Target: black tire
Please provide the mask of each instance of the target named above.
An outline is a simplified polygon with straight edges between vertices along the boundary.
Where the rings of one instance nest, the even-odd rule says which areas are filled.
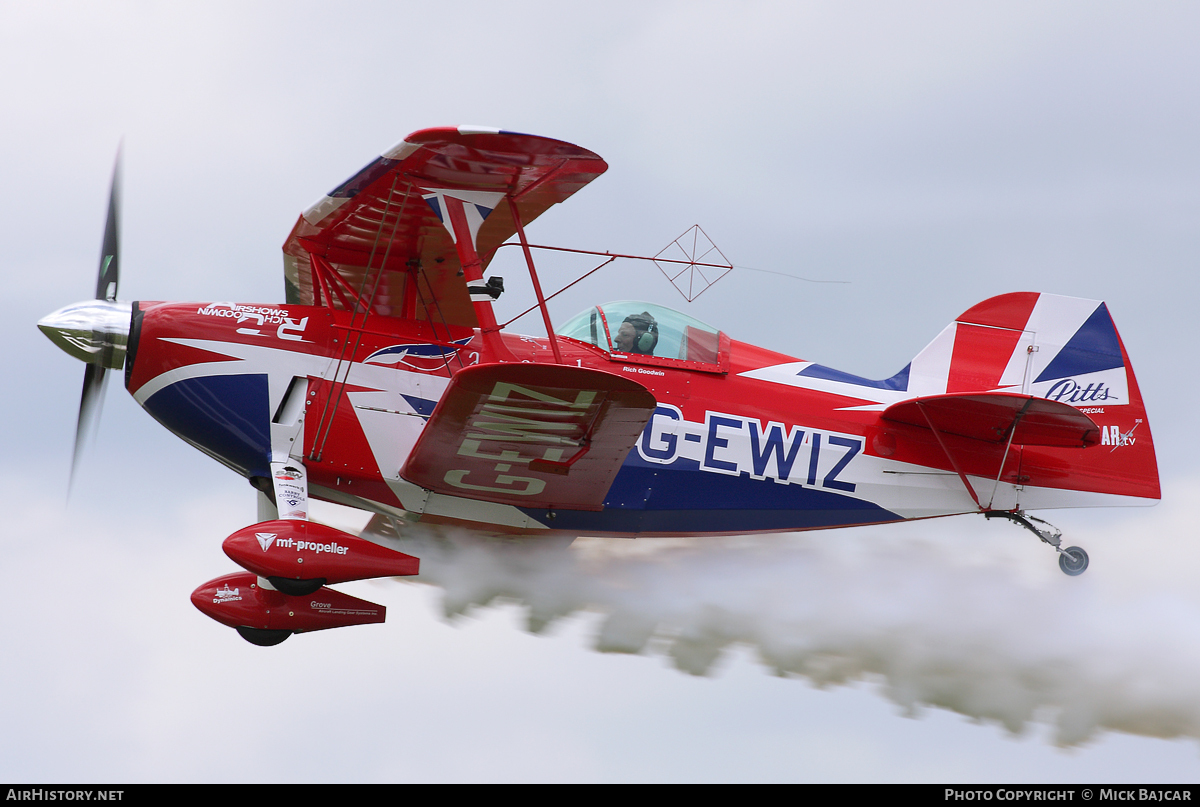
[[[257,646],[267,647],[277,645],[284,641],[292,634],[292,630],[280,629],[260,629],[244,626],[239,626],[234,629],[247,641]]]
[[[1089,559],[1086,551],[1079,547],[1068,547],[1059,554],[1059,561],[1060,569],[1066,574],[1070,576],[1077,576],[1083,573],[1088,567],[1089,563]]]
[[[267,579],[275,589],[289,596],[306,596],[315,592],[325,585],[327,578],[321,578],[301,580],[279,577],[268,577]]]

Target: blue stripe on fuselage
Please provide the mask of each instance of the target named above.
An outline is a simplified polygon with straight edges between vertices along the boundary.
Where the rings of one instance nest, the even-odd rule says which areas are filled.
[[[644,462],[634,450],[627,459],[609,491],[602,512],[556,510],[551,521],[545,509],[521,508],[531,517],[551,528],[582,532],[663,533],[719,533],[794,530],[900,521],[902,517],[868,501],[802,485],[782,485],[772,480],[712,473],[701,470],[697,461],[680,458],[668,466]]]
[[[144,402],[143,406],[153,417],[177,435],[217,457],[246,476],[270,476],[270,416],[267,374],[262,374],[204,376],[182,380],[161,389]]]

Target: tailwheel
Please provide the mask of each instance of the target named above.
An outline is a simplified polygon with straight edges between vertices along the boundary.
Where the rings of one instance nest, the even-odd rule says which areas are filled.
[[[1054,547],[1059,554],[1060,569],[1069,576],[1078,576],[1088,568],[1089,560],[1086,550],[1076,546],[1063,549],[1061,545],[1062,531],[1045,521],[1022,512],[990,510],[983,513],[986,519],[1003,518],[1011,521],[1034,533],[1041,541]]]
[[[1089,558],[1085,550],[1080,547],[1074,546],[1060,551],[1059,558],[1059,565],[1061,570],[1066,574],[1072,576],[1077,576],[1083,573],[1087,569],[1089,562]]]

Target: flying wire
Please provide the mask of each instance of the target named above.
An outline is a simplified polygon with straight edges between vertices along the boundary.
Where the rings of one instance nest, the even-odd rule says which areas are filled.
[[[814,279],[790,274],[773,270],[769,270],[739,265],[734,265],[733,268],[770,274],[786,277],[810,283],[833,284],[851,284],[853,281],[845,280],[836,280]]]
[[[529,244],[530,249],[536,249],[602,256],[615,259],[620,258],[675,264],[679,264],[685,267],[708,267],[727,270],[734,269],[741,269],[786,277],[805,282],[827,284],[852,284],[850,280],[832,280],[814,279],[777,271],[739,265],[709,263],[691,259],[683,260],[670,258],[643,256],[560,247],[545,245]],[[491,251],[493,256],[500,247],[513,246],[519,246],[513,242],[503,242]]]

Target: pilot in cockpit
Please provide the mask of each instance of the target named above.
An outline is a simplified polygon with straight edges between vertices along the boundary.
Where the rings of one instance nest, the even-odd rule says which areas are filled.
[[[614,338],[614,346],[618,351],[627,353],[645,355],[652,355],[659,338],[657,322],[648,311],[640,314],[631,314],[624,319]]]

